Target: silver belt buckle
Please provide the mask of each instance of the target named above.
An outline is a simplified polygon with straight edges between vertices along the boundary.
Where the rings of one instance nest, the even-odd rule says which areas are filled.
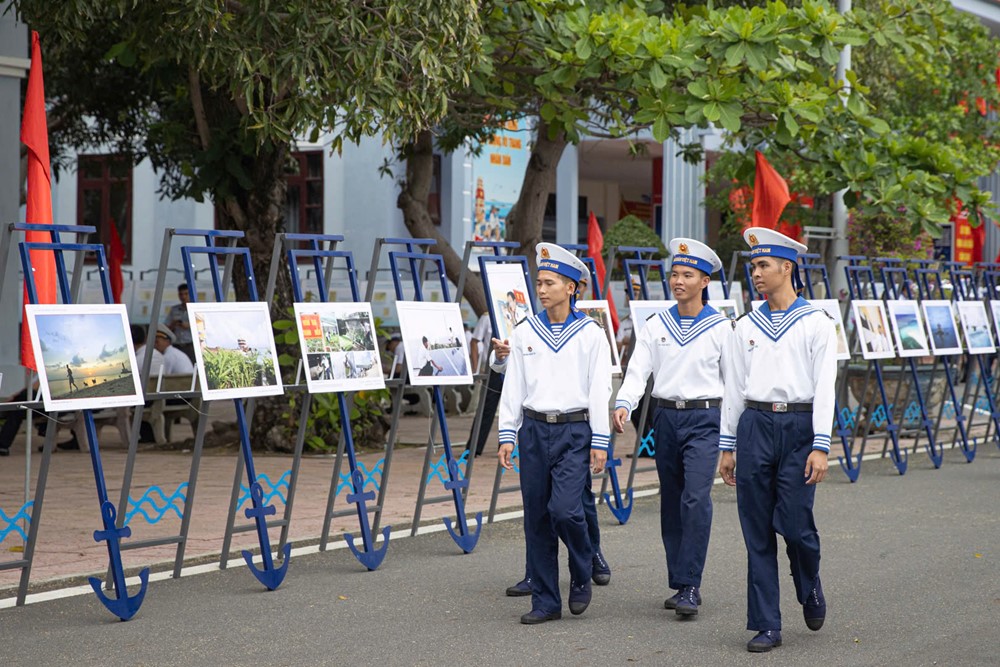
[[[676,409],[683,410],[686,408],[686,401],[684,400],[677,400],[679,401],[675,401],[675,403]]]
[[[783,402],[777,403],[772,403],[772,412],[779,413],[788,413],[788,404]]]
[[[553,424],[558,423],[558,414],[546,414],[545,417],[545,421],[548,423]]]

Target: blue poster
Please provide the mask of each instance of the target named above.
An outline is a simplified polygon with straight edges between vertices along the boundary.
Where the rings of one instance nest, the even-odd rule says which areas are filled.
[[[506,239],[506,220],[513,205],[518,199],[529,158],[532,132],[526,119],[508,121],[490,140],[482,145],[479,155],[472,158],[473,194],[472,239],[476,241],[498,241]]]

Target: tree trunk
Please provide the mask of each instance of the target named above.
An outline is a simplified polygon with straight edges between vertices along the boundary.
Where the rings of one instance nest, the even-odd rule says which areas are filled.
[[[462,258],[440,233],[430,217],[427,207],[427,202],[433,177],[433,138],[430,131],[422,131],[413,143],[403,147],[400,152],[406,160],[406,176],[397,200],[397,207],[402,211],[407,229],[413,238],[434,238],[438,244],[430,250],[443,256],[447,277],[457,286],[462,268]],[[483,284],[478,274],[467,272],[463,295],[477,315],[483,314],[487,308]]]
[[[264,300],[276,234],[284,230],[284,212],[286,185],[283,172],[288,151],[288,145],[269,145],[261,148],[254,158],[243,157],[243,166],[252,181],[252,187],[216,200],[221,228],[243,231],[246,238],[239,244],[249,248],[258,300]],[[293,451],[297,414],[291,415],[288,398],[283,396],[256,399],[253,420],[250,426],[251,442],[255,448],[273,451]],[[292,296],[290,275],[283,254],[275,291],[270,303],[271,321],[292,319]],[[238,301],[250,300],[249,284],[241,263],[237,261],[234,265],[233,279]],[[278,355],[288,354],[297,359],[300,353],[296,346],[277,345]],[[284,382],[293,382],[294,368],[284,368]]]
[[[507,220],[507,239],[520,243],[520,252],[527,255],[531,269],[535,269],[535,247],[542,239],[542,230],[545,210],[549,193],[555,190],[557,166],[567,144],[565,133],[560,130],[553,138],[549,133],[550,128],[546,122],[540,119],[536,128],[536,137],[525,173],[519,197],[509,213]]]

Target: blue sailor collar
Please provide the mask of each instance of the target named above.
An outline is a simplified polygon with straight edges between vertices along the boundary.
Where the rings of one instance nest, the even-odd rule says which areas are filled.
[[[766,335],[774,341],[778,341],[792,326],[804,317],[813,313],[824,312],[813,306],[800,295],[785,311],[781,322],[775,327],[772,322],[772,312],[767,301],[749,314],[750,320]]]
[[[527,318],[527,323],[551,350],[558,353],[572,337],[589,324],[598,324],[591,318],[575,308],[571,308],[568,316],[561,329],[558,333],[553,332],[552,324],[545,310],[535,316]]]
[[[703,333],[721,322],[728,321],[727,318],[710,306],[706,304],[699,313],[692,321],[690,326],[685,333],[682,329],[678,306],[674,305],[665,312],[658,314],[667,330],[680,346],[684,346],[691,342]]]

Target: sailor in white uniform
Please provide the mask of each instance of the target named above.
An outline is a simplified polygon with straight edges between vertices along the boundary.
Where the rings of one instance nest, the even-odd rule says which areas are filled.
[[[558,542],[561,538],[569,553],[570,584],[569,607],[572,614],[582,614],[590,603],[593,549],[584,515],[582,495],[590,473],[603,472],[609,445],[609,402],[611,394],[611,357],[607,337],[598,323],[573,307],[580,280],[587,270],[584,264],[571,253],[554,244],[538,244],[536,293],[545,311],[520,322],[511,338],[499,418],[499,464],[510,470],[515,441],[519,448],[521,485],[532,596],[532,610],[521,617],[521,623],[534,624],[561,618],[558,564]]]
[[[837,344],[835,326],[828,314],[796,295],[791,283],[798,256],[807,247],[773,230],[752,227],[743,234],[751,249],[752,279],[756,290],[768,300],[755,311],[737,320],[724,372],[726,379],[721,430],[720,473],[727,484],[736,486],[739,516],[748,553],[748,629],[758,632],[746,647],[752,652],[764,652],[782,644],[776,533],[784,537],[797,597],[808,629],[819,630],[826,617],[826,602],[819,577],[820,543],[812,512],[816,485],[825,478],[834,412]]]
[[[667,561],[668,587],[678,591],[663,604],[681,617],[695,617],[701,602],[700,589],[712,522],[711,492],[719,455],[720,404],[723,394],[722,358],[732,334],[732,322],[706,303],[711,274],[723,268],[721,260],[708,246],[693,239],[677,238],[670,243],[671,261],[670,288],[677,303],[667,311],[650,317],[638,336],[624,381],[618,393],[613,420],[619,434],[644,393],[650,373],[655,377],[652,392],[654,414],[655,460],[660,483],[661,505],[661,534]]]

